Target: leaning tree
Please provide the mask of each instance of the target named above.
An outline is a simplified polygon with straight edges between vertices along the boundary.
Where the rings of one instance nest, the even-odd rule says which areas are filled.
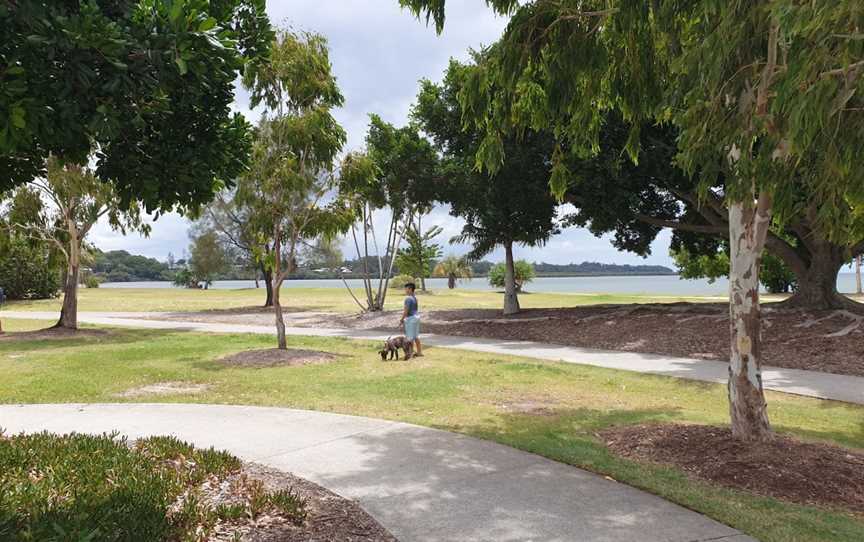
[[[842,238],[855,216],[845,212],[845,203],[860,204],[864,190],[864,165],[856,158],[864,141],[862,77],[864,58],[860,37],[864,16],[857,0],[840,0],[830,4],[796,0],[657,2],[538,0],[521,4],[516,0],[486,0],[496,11],[513,16],[492,60],[474,77],[460,98],[485,131],[477,160],[494,171],[500,167],[506,134],[523,127],[552,127],[562,147],[551,163],[550,186],[559,197],[566,192],[568,172],[564,149],[595,151],[605,109],[617,109],[631,126],[625,148],[634,160],[639,156],[640,127],[653,119],[669,119],[680,129],[678,162],[689,172],[700,172],[702,198],[722,175],[730,246],[730,332],[729,400],[733,435],[744,440],[764,440],[771,435],[761,377],[761,334],[758,283],[760,260],[772,223],[781,223],[795,212],[802,183],[812,196],[814,218],[832,238]],[[445,0],[400,0],[401,4],[434,20],[439,30],[444,22]]]

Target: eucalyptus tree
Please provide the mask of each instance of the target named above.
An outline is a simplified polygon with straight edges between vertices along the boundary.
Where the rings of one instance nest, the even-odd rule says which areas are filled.
[[[332,110],[344,102],[332,73],[326,38],[318,34],[280,30],[271,46],[271,55],[268,61],[255,63],[244,76],[243,84],[250,91],[252,108],[263,105],[265,109],[253,146],[250,168],[247,175],[257,199],[253,213],[260,222],[271,226],[269,250],[260,256],[272,273],[273,304],[275,312],[279,349],[286,349],[287,345],[280,292],[282,283],[296,270],[298,257],[303,246],[321,236],[330,237],[347,228],[350,223],[350,215],[334,201],[326,205],[325,198],[334,186],[332,174],[334,162],[346,139],[345,132],[332,116]]]
[[[34,239],[52,243],[63,256],[66,269],[63,290],[63,301],[60,318],[56,327],[77,329],[77,308],[80,266],[82,261],[82,251],[87,236],[98,221],[104,218],[112,228],[123,233],[130,230],[136,230],[148,235],[150,227],[143,221],[140,207],[136,202],[124,202],[113,186],[102,182],[87,166],[65,163],[55,157],[50,157],[47,162],[45,177],[35,179],[11,193],[13,209],[11,215],[30,218],[23,220],[13,220],[10,226],[17,231]],[[25,213],[15,213],[15,205],[30,209]]]
[[[457,98],[480,67],[451,61],[441,84],[423,80],[412,116],[433,140],[442,157],[441,177],[435,184],[435,199],[450,205],[450,214],[466,221],[462,231],[453,241],[472,243],[469,260],[478,260],[498,247],[503,247],[505,256],[504,314],[514,314],[520,310],[514,246],[519,244],[531,246],[543,244],[558,231],[557,216],[557,202],[548,189],[548,166],[555,148],[551,133],[527,131],[521,139],[510,137],[504,139],[503,162],[491,177],[475,168],[475,157],[482,147],[483,131],[475,126],[465,126],[462,120],[466,112]]]
[[[478,153],[478,162],[495,171],[501,166],[504,135],[519,127],[552,127],[561,145],[550,168],[550,186],[561,197],[567,187],[566,147],[582,153],[596,149],[604,109],[617,108],[631,127],[626,148],[634,160],[639,154],[640,125],[653,119],[670,119],[680,130],[678,160],[687,171],[700,173],[702,198],[706,197],[718,178],[723,175],[730,248],[730,332],[729,399],[733,435],[744,440],[763,440],[771,435],[761,377],[761,332],[758,286],[759,262],[773,221],[781,223],[792,214],[802,183],[812,195],[814,221],[833,239],[858,228],[856,215],[843,212],[849,198],[860,201],[864,190],[864,165],[857,157],[864,142],[862,79],[864,55],[859,37],[864,15],[857,0],[824,3],[796,0],[657,2],[538,0],[520,4],[517,0],[486,0],[495,11],[513,16],[493,58],[468,86],[462,97],[467,109],[486,131]],[[439,29],[444,24],[445,0],[400,0],[401,4],[434,21]]]
[[[58,2],[16,1],[0,3],[0,192],[45,174],[45,161],[50,153],[68,163],[86,164],[93,157],[96,177],[112,185],[125,201],[140,200],[148,210],[200,205],[210,200],[219,188],[218,180],[232,180],[243,168],[249,149],[248,125],[239,114],[232,115],[229,107],[234,98],[234,83],[248,61],[264,56],[272,35],[263,0],[227,0],[216,2],[197,0],[92,0]]]
[[[366,303],[358,303],[364,311],[379,311],[383,309],[394,264],[402,242],[410,231],[416,231],[420,218],[431,205],[431,197],[439,165],[435,149],[419,132],[416,126],[410,125],[398,128],[373,114],[370,119],[365,152],[349,153],[342,161],[339,178],[339,195],[355,215],[356,221],[350,229],[358,260],[362,260],[362,271]],[[383,212],[388,216],[387,235],[383,247],[379,245],[375,229],[375,218]],[[369,269],[370,258],[377,258],[377,279]]]

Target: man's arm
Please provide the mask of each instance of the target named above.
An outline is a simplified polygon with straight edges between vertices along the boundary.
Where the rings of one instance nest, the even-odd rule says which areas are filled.
[[[403,303],[403,308],[402,315],[400,321],[400,325],[404,324],[404,322],[408,315],[408,307],[407,298]]]

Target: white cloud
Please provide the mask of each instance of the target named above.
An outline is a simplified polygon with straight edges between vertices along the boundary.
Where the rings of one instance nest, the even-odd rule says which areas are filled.
[[[321,33],[329,39],[333,68],[347,102],[334,114],[349,134],[346,151],[362,147],[369,114],[376,113],[398,126],[405,123],[421,78],[439,79],[451,57],[467,59],[469,48],[479,48],[495,41],[506,25],[506,19],[494,16],[482,0],[462,0],[448,3],[448,21],[442,36],[399,7],[397,0],[282,0],[268,2],[268,13],[275,24]],[[584,230],[570,229],[553,239],[543,248],[517,248],[517,256],[531,260],[559,263],[588,260],[623,263],[655,263],[668,265],[668,235],[662,235],[654,247],[653,255],[646,260],[632,254],[619,252],[605,239],[597,239]],[[155,222],[149,240],[133,235],[123,237],[101,224],[94,230],[91,240],[102,249],[121,249],[163,259],[171,252],[179,256],[188,245],[188,222],[174,214],[169,214]],[[430,226],[436,224],[445,228],[438,241],[445,246],[445,254],[467,252],[468,246],[449,246],[448,240],[461,230],[461,221],[448,215],[447,208],[437,208],[423,223]],[[261,113],[249,109],[248,93],[238,87],[237,100],[232,109],[245,115],[251,122],[256,123]],[[347,257],[354,254],[353,243],[346,239],[343,249]],[[387,217],[382,216],[375,227],[385,232]],[[501,251],[496,251],[489,258],[502,259]]]

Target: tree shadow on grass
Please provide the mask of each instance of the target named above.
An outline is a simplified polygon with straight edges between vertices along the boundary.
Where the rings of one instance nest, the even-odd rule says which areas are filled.
[[[79,334],[58,334],[52,338],[50,328],[33,332],[10,333],[8,338],[0,339],[0,352],[11,353],[37,352],[65,348],[72,348],[81,346],[113,344],[117,345],[151,341],[178,334],[185,334],[191,331],[183,329],[141,329],[109,328],[102,327],[98,328],[83,328]],[[26,335],[20,338],[14,335]],[[98,333],[87,333],[94,331]]]
[[[651,409],[610,412],[586,409],[558,409],[551,415],[502,414],[468,426],[459,426],[460,431],[482,439],[428,431],[410,426],[398,426],[357,434],[342,440],[338,446],[362,452],[363,462],[348,468],[337,460],[338,450],[309,449],[285,455],[285,465],[313,470],[317,481],[343,495],[361,499],[368,511],[386,525],[411,525],[415,534],[424,531],[437,540],[498,540],[559,539],[565,533],[573,539],[586,540],[601,539],[644,540],[687,539],[711,522],[645,493],[558,461],[586,466],[599,472],[639,467],[612,456],[593,431],[616,424],[661,421],[676,417],[676,410]],[[439,531],[442,522],[459,531],[459,538],[452,538]],[[706,537],[729,533],[703,531]]]

